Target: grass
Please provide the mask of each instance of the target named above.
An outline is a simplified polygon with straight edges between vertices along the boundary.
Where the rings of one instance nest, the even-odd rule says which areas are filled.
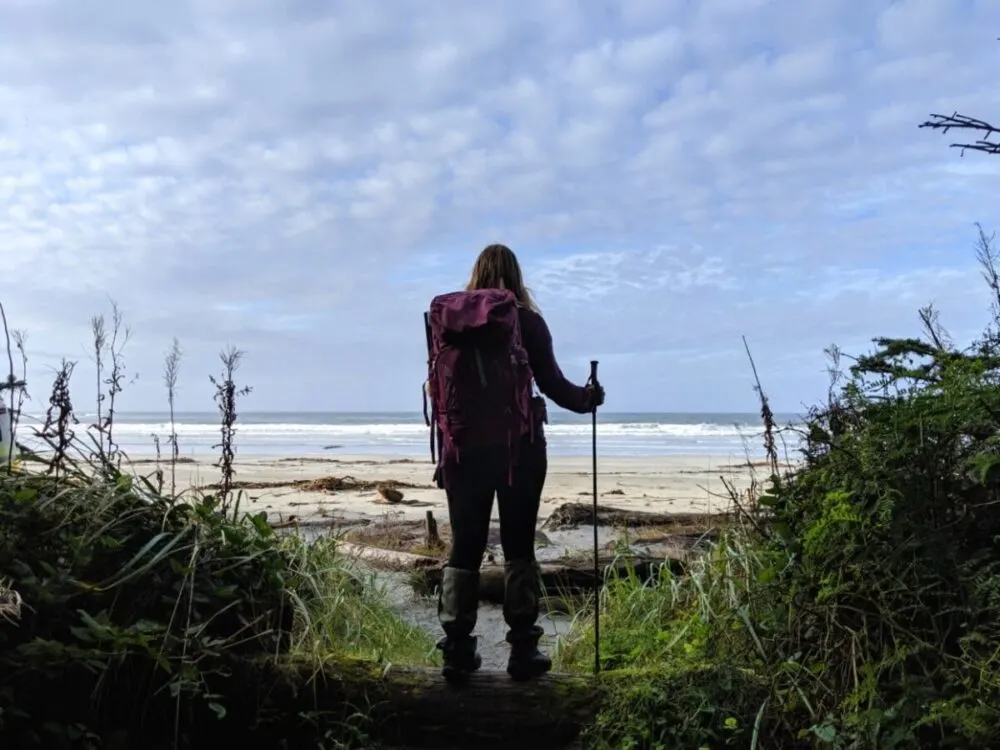
[[[292,554],[291,567],[308,582],[308,605],[302,602],[298,608],[299,620],[293,644],[293,653],[321,661],[331,654],[411,665],[428,665],[436,663],[437,655],[432,637],[428,632],[401,619],[392,608],[386,584],[377,580],[376,575],[336,552],[336,540],[327,538],[308,543],[294,535],[284,542]]]
[[[403,621],[393,610],[384,586],[357,564],[338,554],[333,540],[314,542],[274,532],[264,514],[242,511],[234,467],[238,398],[249,391],[232,382],[243,353],[233,348],[222,353],[222,375],[212,379],[221,415],[220,482],[210,490],[178,491],[174,466],[180,462],[174,425],[167,439],[171,454],[149,478],[132,475],[114,436],[115,401],[125,382],[123,349],[129,334],[116,307],[109,327],[100,315],[92,321],[98,370],[98,418],[94,426],[79,426],[69,394],[74,363],[66,361],[57,372],[44,424],[33,431],[43,450],[29,451],[0,469],[0,738],[9,747],[100,747],[109,741],[149,747],[195,747],[224,726],[228,737],[295,737],[316,747],[366,746],[362,714],[343,706],[350,719],[333,717],[329,708],[289,715],[269,713],[266,694],[247,704],[238,693],[255,686],[233,686],[231,693],[219,694],[211,688],[233,659],[287,658],[322,665],[357,657],[384,663],[425,664],[435,659],[431,635]],[[166,358],[165,377],[171,413],[181,356],[176,341]],[[23,403],[24,378],[10,377],[0,396]]]
[[[704,555],[696,559],[683,576],[675,576],[664,566],[652,581],[644,581],[629,570],[609,576],[601,596],[601,665],[606,678],[607,698],[590,731],[590,746],[603,748],[748,747],[745,727],[752,726],[765,693],[754,658],[746,659],[748,642],[742,625],[740,588],[751,579],[757,563],[752,547],[741,545],[742,533],[731,529]],[[594,659],[593,600],[578,603],[569,635],[559,640],[554,655],[556,668],[571,672],[592,673]]]

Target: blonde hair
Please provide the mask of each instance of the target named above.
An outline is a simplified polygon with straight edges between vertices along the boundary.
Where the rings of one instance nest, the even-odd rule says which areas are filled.
[[[521,268],[514,252],[507,246],[500,244],[491,244],[480,253],[473,267],[466,289],[470,291],[480,289],[509,289],[521,305],[535,312],[540,311],[529,290],[524,284]]]

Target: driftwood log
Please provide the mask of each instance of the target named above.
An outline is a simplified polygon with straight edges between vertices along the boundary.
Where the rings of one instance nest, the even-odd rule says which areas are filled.
[[[597,524],[604,526],[642,527],[647,526],[697,526],[704,527],[727,518],[725,514],[712,515],[693,513],[658,513],[621,509],[603,505],[597,505]],[[541,526],[548,529],[573,528],[584,525],[594,525],[594,505],[583,503],[565,503],[554,510]]]
[[[263,705],[271,715],[299,716],[306,712],[322,712],[333,722],[362,714],[368,717],[361,727],[371,738],[387,745],[404,745],[408,748],[475,748],[479,750],[502,748],[561,748],[574,741],[599,708],[601,692],[592,678],[554,673],[526,683],[516,683],[504,672],[482,670],[472,675],[465,685],[453,686],[444,681],[438,668],[384,667],[364,661],[332,660],[320,667],[314,662],[269,662],[239,665],[223,679],[216,678],[213,689],[228,696],[240,693],[249,704],[246,709],[258,712]],[[230,713],[246,716],[244,712],[227,700]]]
[[[657,536],[645,535],[630,542],[634,545],[649,549],[654,547],[665,551],[661,556],[674,557],[673,550],[677,550],[678,556],[682,559],[687,559],[693,550],[702,549],[708,544],[717,542],[719,538],[719,529],[711,529],[701,532],[665,533]]]
[[[551,597],[570,597],[594,591],[597,585],[592,563],[585,560],[571,562],[548,563],[539,565],[544,594]],[[675,575],[683,572],[684,564],[682,560],[667,558],[609,558],[598,561],[601,572],[601,584],[608,574],[625,575],[631,570],[640,580],[647,581],[658,575],[661,568],[665,566]],[[479,595],[480,601],[498,604],[503,603],[505,588],[504,569],[502,565],[486,565],[480,569]],[[425,568],[414,571],[410,577],[411,584],[416,592],[423,595],[435,594],[440,587],[443,575],[443,566]]]
[[[337,550],[342,554],[364,560],[381,569],[396,570],[414,570],[431,567],[436,567],[442,565],[440,559],[433,557],[395,550],[389,550],[377,547],[344,541],[337,541]]]

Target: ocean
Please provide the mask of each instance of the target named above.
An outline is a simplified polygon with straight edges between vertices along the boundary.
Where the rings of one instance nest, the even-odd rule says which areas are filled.
[[[246,412],[238,415],[236,440],[237,454],[261,456],[370,455],[429,456],[429,430],[419,412],[362,413],[352,412]],[[643,457],[682,455],[753,456],[763,455],[760,415],[735,413],[598,413],[598,447],[601,455]],[[159,437],[164,453],[169,451],[166,440],[170,432],[168,414],[161,412],[116,414],[115,440],[129,456],[154,453],[154,435]],[[546,433],[551,456],[587,456],[591,450],[591,415],[577,415],[550,408]],[[216,412],[186,412],[175,415],[180,456],[211,455],[220,437],[219,419]],[[32,445],[30,425],[37,420],[26,417],[19,430],[18,441]],[[779,425],[798,421],[791,415],[777,415]],[[94,419],[94,414],[80,414],[80,426]]]

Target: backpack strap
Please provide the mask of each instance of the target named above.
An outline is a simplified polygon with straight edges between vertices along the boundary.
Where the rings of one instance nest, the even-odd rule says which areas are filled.
[[[428,388],[431,386],[429,378],[423,385],[422,390],[422,406],[425,425],[430,428],[430,434],[429,439],[430,445],[431,461],[437,461],[435,440],[436,425],[432,415],[434,410],[432,400],[429,409]]]
[[[437,432],[436,415],[433,398],[430,399],[430,412],[428,408],[428,394],[433,378],[434,364],[433,338],[430,323],[429,311],[425,311],[423,315],[428,359],[428,376],[422,388],[423,412],[425,423],[429,428],[429,437],[431,458],[432,462],[437,462],[435,438]]]

